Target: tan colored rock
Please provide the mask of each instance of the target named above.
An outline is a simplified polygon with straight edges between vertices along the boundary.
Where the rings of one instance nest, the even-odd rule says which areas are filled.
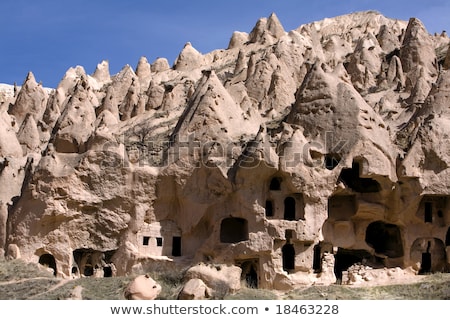
[[[150,83],[151,79],[151,66],[146,57],[141,57],[136,68],[136,74],[139,78],[141,88],[147,89]]]
[[[212,296],[211,289],[208,287],[206,285],[201,279],[189,279],[184,285],[178,297],[178,300],[201,300],[210,298]]]
[[[18,246],[14,244],[9,244],[11,245],[8,245],[6,253],[6,258],[9,259],[20,259],[21,257],[21,255],[20,250]]]
[[[407,87],[411,88],[415,86],[418,79],[422,78],[431,83],[436,79],[437,74],[436,55],[431,36],[426,30],[425,27],[421,21],[415,18],[411,18],[405,33],[405,35],[400,52],[400,57],[404,71],[407,75]],[[420,71],[422,67],[425,71]]]
[[[199,68],[203,63],[203,58],[202,54],[195,49],[190,42],[185,44],[183,49],[180,53],[175,62],[174,66],[175,70],[184,71],[188,71]]]
[[[107,83],[111,81],[111,78],[109,70],[109,62],[105,60],[103,61],[97,65],[95,72],[94,70],[93,78],[94,78],[100,83]]]
[[[228,48],[201,54],[188,42],[171,68],[166,58],[157,58],[151,65],[142,57],[134,70],[128,65],[115,75],[110,75],[107,61],[100,63],[91,77],[80,65],[68,70],[55,90],[43,89],[30,74],[22,87],[0,98],[0,252],[15,251],[11,255],[30,262],[48,265],[59,278],[114,276],[162,269],[186,274],[186,294],[195,298],[220,297],[243,287],[290,290],[307,285],[341,282],[360,285],[411,278],[417,273],[449,271],[448,252],[450,233],[450,149],[445,142],[449,134],[450,75],[444,58],[449,41],[448,35],[431,36],[417,19],[405,21],[387,18],[375,11],[353,13],[307,24],[286,32],[275,14],[259,20],[250,33],[234,32]],[[347,270],[353,261],[358,267]]]
[[[241,288],[241,284],[240,279],[242,270],[238,267],[234,266],[220,265],[209,265],[202,264],[195,266],[191,267],[185,274],[185,278],[189,280],[192,279],[199,279],[203,281],[206,285],[208,287],[212,289],[215,295],[219,295],[227,293],[233,293],[237,292]]]
[[[43,89],[41,85],[37,83],[34,76],[32,72],[29,72],[18,94],[15,102],[8,112],[15,117],[19,125],[23,122],[27,114],[31,114],[36,121],[40,119],[45,109],[48,97],[47,92]]]
[[[153,72],[163,72],[169,70],[170,68],[169,64],[166,58],[159,58],[155,60],[151,66],[152,73]]]
[[[148,275],[142,275],[137,277],[129,284],[125,290],[124,295],[127,300],[155,300],[158,296],[161,291],[161,286],[156,282]]]

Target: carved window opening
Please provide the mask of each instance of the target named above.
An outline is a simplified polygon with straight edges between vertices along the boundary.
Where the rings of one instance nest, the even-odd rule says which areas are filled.
[[[432,220],[433,212],[433,206],[432,202],[425,202],[424,217],[424,221],[427,223],[431,223],[433,219]]]
[[[271,200],[267,200],[265,206],[265,213],[267,217],[272,217],[274,216],[273,203]]]
[[[314,273],[319,273],[322,271],[321,260],[321,246],[318,244],[314,246],[313,255],[313,267]]]
[[[275,191],[277,191],[281,190],[281,178],[275,177],[276,178],[272,178],[271,183],[270,181],[269,189]]]
[[[181,237],[177,236],[175,236],[173,237],[172,250],[172,256],[181,256]]]
[[[162,247],[163,245],[163,238],[161,237],[156,237],[156,243],[157,247]]]
[[[53,275],[57,276],[55,275],[57,274],[56,261],[53,255],[49,254],[44,254],[40,256],[39,260],[39,264],[40,264],[49,268],[53,269]]]
[[[447,231],[445,244],[446,246],[450,246],[450,226],[448,230],[449,231]]]
[[[403,249],[401,233],[400,229],[397,225],[391,224],[387,224],[381,221],[377,221],[372,223],[367,227],[365,240],[367,244],[374,248],[376,253],[384,255],[390,258],[398,258],[403,256]]]
[[[144,236],[143,239],[143,244],[144,246],[148,246],[149,244],[150,237],[146,236]]]
[[[226,218],[221,221],[220,236],[220,241],[223,243],[235,243],[248,240],[248,220],[241,218]]]
[[[293,245],[291,244],[285,244],[282,249],[282,256],[283,270],[289,273],[295,270],[295,250]]]
[[[296,202],[294,198],[292,197],[287,197],[284,201],[284,219],[289,221],[293,221],[296,220]]]
[[[75,266],[73,268],[72,266],[71,273],[72,274],[77,276],[79,272],[78,268]]]

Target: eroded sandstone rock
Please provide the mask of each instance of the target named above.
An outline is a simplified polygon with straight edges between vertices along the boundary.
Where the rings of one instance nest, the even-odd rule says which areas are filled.
[[[377,12],[360,12],[303,25],[295,30],[285,31],[276,15],[260,19],[250,33],[234,32],[227,49],[201,54],[188,42],[171,68],[165,57],[150,63],[143,56],[134,69],[127,65],[117,75],[110,75],[107,61],[100,63],[92,76],[79,66],[69,69],[55,90],[45,90],[29,73],[22,87],[1,94],[0,105],[0,249],[10,257],[47,265],[60,277],[103,276],[124,275],[159,264],[174,270],[190,267],[187,277],[186,296],[202,299],[224,291],[234,292],[242,287],[289,290],[302,285],[340,283],[371,283],[372,279],[393,279],[414,267],[416,273],[449,271],[450,223],[450,150],[446,141],[449,135],[449,39],[446,34],[431,36],[419,20],[402,21],[387,18]],[[129,296],[157,297],[154,287],[149,294],[131,290]]]

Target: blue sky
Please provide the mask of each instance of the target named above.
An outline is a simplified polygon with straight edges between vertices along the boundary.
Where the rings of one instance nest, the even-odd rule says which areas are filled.
[[[185,43],[189,41],[199,52],[206,53],[216,49],[226,48],[233,31],[250,32],[259,18],[266,17],[275,12],[286,30],[292,30],[305,23],[357,11],[376,10],[388,17],[407,20],[411,17],[419,18],[423,22],[430,33],[450,29],[450,1],[436,0],[381,1],[363,0],[321,0],[317,1],[287,0],[254,0],[200,1],[174,0],[170,1],[122,0],[74,0],[70,1],[54,0],[2,0],[0,4],[0,83],[21,84],[29,70],[33,72],[37,80],[47,87],[55,87],[69,68],[78,65],[84,66],[87,73],[93,73],[97,64],[104,60],[109,60],[111,74],[115,74],[127,63],[134,68],[142,55],[152,62],[159,57],[165,57],[172,64]]]

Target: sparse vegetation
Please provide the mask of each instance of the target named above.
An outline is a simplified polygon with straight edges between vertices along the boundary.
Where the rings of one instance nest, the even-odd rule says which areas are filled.
[[[172,300],[177,299],[179,293],[182,288],[183,284],[183,279],[185,271],[180,272],[176,270],[159,270],[161,271],[156,271],[149,273],[152,278],[161,285],[161,292],[158,299],[165,300]]]
[[[56,279],[51,272],[36,264],[16,260],[6,261],[0,258],[0,300],[58,300],[71,298],[73,289],[78,286],[82,287],[82,299],[87,300],[124,300],[123,292],[128,284],[135,276],[106,278]],[[253,289],[245,287],[235,294],[228,294],[219,298],[227,300],[273,300],[277,299],[286,300],[450,300],[450,274],[442,274],[438,273],[424,277],[421,282],[410,284],[399,284],[386,286],[360,287],[334,285],[328,286],[313,286],[284,293],[274,292],[269,290]],[[172,270],[159,270],[149,274],[161,285],[162,290],[158,299],[165,300],[175,300],[182,287],[184,272]]]

